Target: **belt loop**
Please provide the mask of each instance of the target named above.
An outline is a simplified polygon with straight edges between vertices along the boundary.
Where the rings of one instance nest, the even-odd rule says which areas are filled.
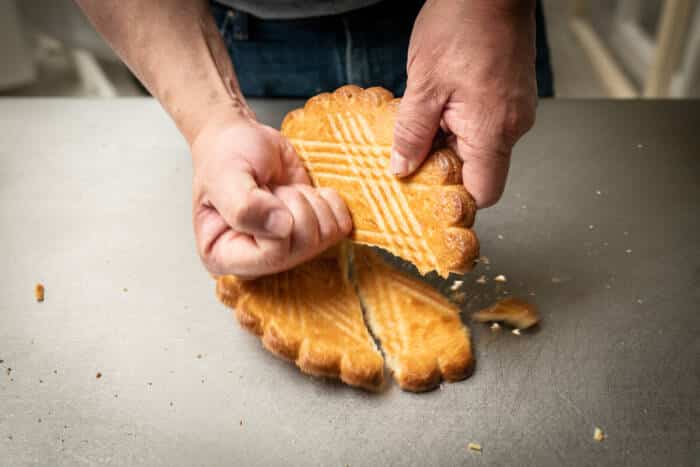
[[[246,13],[241,11],[230,9],[228,15],[231,20],[233,28],[233,38],[236,40],[248,40],[249,37],[248,24],[249,15]]]

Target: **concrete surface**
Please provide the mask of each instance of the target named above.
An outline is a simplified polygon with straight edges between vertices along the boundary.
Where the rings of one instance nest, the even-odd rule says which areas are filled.
[[[699,102],[542,101],[536,127],[517,148],[508,189],[501,204],[478,215],[476,229],[490,263],[466,277],[467,313],[507,293],[528,298],[540,307],[544,321],[537,332],[492,334],[485,325],[472,325],[478,367],[471,378],[423,395],[403,393],[394,384],[378,396],[308,377],[264,351],[255,337],[246,334],[214,296],[213,283],[196,257],[190,220],[191,169],[187,148],[156,102],[144,99],[97,100],[0,100],[0,257],[3,261],[0,285],[0,466],[142,465],[146,466],[287,465],[596,465],[697,466],[699,401],[700,217]],[[260,117],[276,125],[292,102],[253,103]],[[506,274],[507,284],[473,282],[480,275]],[[46,285],[46,301],[36,304],[33,289],[37,281]],[[596,425],[608,436],[602,443],[592,440]],[[467,451],[467,442],[480,442],[483,454]]]

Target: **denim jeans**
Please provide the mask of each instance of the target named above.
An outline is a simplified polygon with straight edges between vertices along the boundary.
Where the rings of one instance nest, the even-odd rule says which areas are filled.
[[[306,98],[324,91],[331,91],[345,84],[356,84],[362,87],[383,86],[400,97],[405,91],[407,50],[413,24],[424,0],[385,0],[375,5],[339,15],[291,20],[265,20],[221,5],[212,0],[211,4],[212,12],[233,62],[243,94],[250,97],[291,97]],[[538,93],[541,97],[553,96],[553,82],[543,14],[539,0],[537,6],[536,62]]]

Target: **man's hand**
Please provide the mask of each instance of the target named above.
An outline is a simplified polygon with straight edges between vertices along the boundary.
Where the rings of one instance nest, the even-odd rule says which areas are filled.
[[[240,277],[249,278],[288,269],[316,255],[348,234],[352,226],[350,215],[340,196],[334,190],[313,188],[298,156],[289,142],[276,130],[243,116],[237,115],[221,119],[213,118],[197,135],[192,145],[194,165],[193,217],[198,250],[208,270],[215,274],[234,274]]]
[[[451,135],[451,143],[464,162],[463,182],[480,208],[495,204],[503,193],[513,145],[534,123],[537,94],[535,68],[535,29],[533,0],[427,0],[415,23],[409,48],[407,89],[400,105],[395,130],[390,171],[399,176],[408,175],[416,169],[427,155],[439,127]]]

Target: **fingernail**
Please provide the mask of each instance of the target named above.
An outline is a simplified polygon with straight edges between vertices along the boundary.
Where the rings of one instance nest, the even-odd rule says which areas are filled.
[[[409,160],[407,159],[396,151],[392,150],[390,162],[390,170],[391,174],[399,176],[403,176],[409,174]]]
[[[265,223],[265,228],[269,233],[282,238],[286,237],[290,234],[293,224],[293,220],[289,212],[281,209],[275,209],[269,213]]]

